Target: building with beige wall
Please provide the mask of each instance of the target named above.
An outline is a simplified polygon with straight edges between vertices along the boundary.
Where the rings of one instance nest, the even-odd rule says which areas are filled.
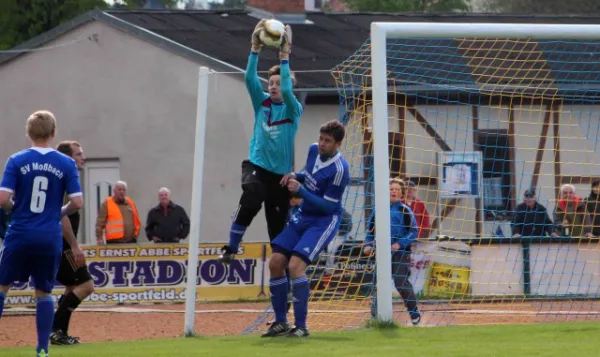
[[[28,145],[24,130],[24,120],[32,111],[43,108],[53,111],[58,117],[58,140],[75,139],[82,143],[88,160],[82,179],[86,199],[85,218],[80,235],[82,242],[94,243],[93,226],[98,203],[110,193],[111,183],[119,179],[128,181],[130,195],[138,206],[144,225],[146,212],[157,203],[157,190],[164,185],[171,189],[174,201],[190,212],[195,126],[199,66],[208,66],[214,73],[210,75],[202,211],[201,242],[227,242],[231,217],[240,195],[240,162],[246,158],[253,125],[252,107],[245,89],[242,70],[247,59],[250,34],[260,14],[252,12],[154,11],[93,11],[19,46],[10,53],[0,54],[0,106],[2,113],[0,156],[4,157]],[[545,109],[520,111],[517,106],[480,104],[457,106],[400,105],[392,108],[392,132],[403,132],[402,156],[392,158],[402,163],[402,174],[418,181],[421,197],[430,202],[429,210],[436,216],[435,154],[441,150],[440,138],[454,150],[475,151],[473,132],[490,128],[508,131],[511,126],[519,135],[513,135],[514,149],[514,201],[530,183],[538,160],[542,171],[538,176],[541,200],[547,199],[551,210],[556,181],[553,174],[556,143],[548,135],[541,161],[537,159],[540,133],[545,124]],[[368,38],[369,25],[372,20],[405,21],[438,21],[438,17],[420,17],[395,15],[295,13],[283,17],[294,27],[294,49],[290,63],[298,76],[297,95],[306,107],[297,137],[295,160],[297,169],[304,163],[307,146],[317,139],[319,124],[340,115],[339,97],[330,70],[349,56]],[[597,175],[595,138],[588,137],[583,151],[580,139],[586,133],[583,121],[559,119],[572,116],[570,107],[562,105],[557,108],[560,137],[562,181],[569,174],[584,185],[592,175]],[[366,124],[349,136],[348,147],[359,151],[351,156],[354,184],[348,191],[347,209],[353,213],[355,222],[364,222],[365,206],[364,168],[358,161],[367,149],[363,143],[370,126]],[[486,233],[485,227],[476,228],[473,222],[484,221],[476,213],[474,200],[462,200],[447,212],[444,224],[450,234],[474,235]],[[246,241],[267,241],[263,213],[259,214],[246,235]],[[275,51],[265,50],[261,56],[260,73],[277,62]],[[585,117],[591,127],[597,126],[598,115]],[[515,19],[497,15],[491,21],[509,22]],[[362,236],[363,224],[355,224],[355,235]],[[474,109],[478,112],[478,130],[474,129]],[[466,15],[457,14],[453,21],[461,21]]]

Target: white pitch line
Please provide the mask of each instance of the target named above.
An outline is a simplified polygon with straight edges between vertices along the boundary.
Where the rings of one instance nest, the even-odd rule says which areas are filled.
[[[490,315],[496,314],[509,315],[600,315],[600,311],[570,311],[560,310],[554,311],[550,310],[542,311],[495,310],[491,309],[480,309],[472,310],[464,309],[462,310],[428,310],[422,311],[426,314],[467,314]],[[185,310],[171,310],[148,308],[110,307],[82,307],[77,310],[83,312],[127,313],[185,313]],[[200,314],[240,313],[257,313],[272,312],[272,310],[256,309],[216,309],[214,310],[196,310],[195,313]],[[345,310],[341,311],[333,310],[310,310],[310,313],[321,314],[347,314],[368,313],[368,309],[362,310]],[[8,309],[6,313],[15,312],[29,313],[35,312],[35,308],[28,308],[20,307]],[[403,310],[395,310],[395,312],[403,312]]]

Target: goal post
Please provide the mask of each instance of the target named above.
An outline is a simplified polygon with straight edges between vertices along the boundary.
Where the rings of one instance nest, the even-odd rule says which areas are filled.
[[[389,39],[480,39],[589,40],[600,41],[600,25],[540,24],[491,23],[399,23],[373,22],[371,26],[370,39],[370,57],[372,108],[373,161],[375,208],[378,217],[375,224],[377,251],[376,259],[377,271],[377,319],[383,321],[393,321],[392,294],[394,288],[390,280],[391,272],[391,251],[389,241],[390,233],[390,201],[389,197],[390,159],[388,143],[388,122],[389,116],[388,97],[395,87],[388,76],[388,67]],[[357,61],[366,67],[369,63],[362,59]],[[417,84],[427,86],[427,82]],[[478,88],[469,88],[470,91]],[[501,84],[497,88],[503,88]]]
[[[192,188],[191,209],[190,214],[191,218],[190,237],[188,245],[188,258],[184,326],[184,335],[190,337],[196,335],[195,328],[196,290],[197,282],[197,272],[199,251],[202,198],[202,191],[204,172],[204,168],[206,128],[209,88],[210,71],[208,67],[199,67],[198,76],[198,88],[195,124],[194,149],[194,159]]]

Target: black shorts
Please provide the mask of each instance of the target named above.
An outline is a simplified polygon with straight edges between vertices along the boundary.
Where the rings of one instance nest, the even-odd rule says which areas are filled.
[[[285,206],[289,208],[289,199],[292,197],[286,186],[279,185],[283,175],[276,174],[268,171],[259,166],[255,165],[247,160],[242,161],[242,176],[241,181],[243,191],[254,185],[258,185],[260,188],[257,193],[261,201],[271,202],[277,206]]]
[[[62,253],[60,266],[57,275],[56,280],[65,286],[77,286],[92,280],[92,277],[88,269],[87,264],[81,267],[75,267],[70,256],[71,250],[67,250]]]
[[[286,187],[279,185],[283,175],[276,174],[268,171],[254,164],[247,160],[242,161],[242,172],[241,183],[244,194],[240,203],[243,205],[245,199],[252,202],[252,206],[258,207],[257,211],[253,213],[252,218],[260,210],[260,206],[264,203],[268,232],[271,241],[281,232],[286,224],[289,208],[290,193]]]

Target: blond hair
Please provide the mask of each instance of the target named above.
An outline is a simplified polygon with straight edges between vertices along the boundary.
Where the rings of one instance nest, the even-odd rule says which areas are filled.
[[[43,141],[50,139],[55,135],[56,125],[56,121],[55,116],[50,112],[45,110],[41,110],[35,112],[29,116],[27,120],[26,129],[28,137],[33,141]]]
[[[391,178],[389,181],[390,186],[393,184],[398,184],[401,188],[402,193],[406,192],[407,187],[407,183],[399,177],[395,177],[397,178]]]

